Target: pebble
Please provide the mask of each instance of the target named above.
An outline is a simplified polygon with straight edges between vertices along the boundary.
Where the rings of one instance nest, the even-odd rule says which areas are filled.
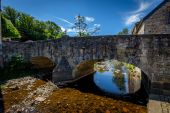
[[[99,104],[102,106],[104,106],[104,103],[102,102]]]
[[[110,111],[108,110],[106,110],[105,113],[110,113]]]
[[[123,107],[123,112],[127,113],[129,110],[127,108]]]
[[[34,100],[41,102],[45,100],[46,99],[42,97],[38,97]]]
[[[20,88],[17,86],[13,86],[9,87],[11,90],[18,90]]]
[[[83,113],[83,111],[81,110],[79,110],[79,113]]]
[[[67,100],[67,97],[64,97],[63,100]]]
[[[114,109],[117,107],[113,106],[111,107]]]

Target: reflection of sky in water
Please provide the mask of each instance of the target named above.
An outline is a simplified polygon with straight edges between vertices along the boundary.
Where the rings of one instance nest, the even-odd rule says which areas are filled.
[[[118,94],[124,94],[125,92],[121,90],[120,89],[114,81],[113,83],[113,75],[114,77],[113,72],[109,71],[105,71],[107,72],[99,73],[101,72],[96,72],[94,75],[94,81],[97,86],[101,89],[106,92]]]
[[[97,71],[94,75],[94,83],[102,90],[109,93],[118,94],[125,94],[129,93],[129,79],[128,72],[125,66],[122,66],[121,71],[123,75],[122,76],[123,78],[121,79],[125,82],[123,82],[118,85],[118,83],[114,81],[116,76],[117,77],[120,75],[115,76],[114,73],[115,70],[114,67],[113,63],[107,61],[106,63],[107,67],[107,69],[108,71],[101,72],[103,73]],[[124,86],[124,89],[123,89],[119,86],[120,84]]]
[[[113,76],[112,72],[106,71],[108,72],[99,73],[101,72],[96,72],[94,76],[94,81],[97,86],[103,90],[107,92],[114,93],[121,93],[121,92],[119,88],[114,82],[113,84]]]

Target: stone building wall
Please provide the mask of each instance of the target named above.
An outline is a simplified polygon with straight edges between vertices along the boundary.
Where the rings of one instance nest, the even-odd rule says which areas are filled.
[[[138,32],[138,34],[145,34],[145,24],[144,22]]]
[[[148,18],[143,22],[145,24],[144,33],[145,34],[170,34],[170,23],[168,24],[169,15],[170,11],[170,2],[169,0],[166,4],[157,10]],[[140,32],[139,34],[141,34]]]
[[[121,61],[128,63],[133,64],[138,67],[146,74],[148,78],[151,82],[151,91],[158,93],[170,94],[170,87],[165,87],[170,85],[170,35],[141,35],[137,36],[133,35],[128,35],[126,36],[101,36],[82,38],[76,38],[72,37],[72,38],[67,37],[56,40],[45,41],[27,42],[3,42],[3,58],[5,62],[8,62],[12,56],[18,55],[22,55],[25,60],[28,61],[33,57],[38,56],[44,56],[50,59],[55,62],[56,66],[54,70],[54,80],[58,75],[59,77],[63,71],[63,76],[68,79],[74,79],[77,77],[72,75],[72,71],[76,65],[80,64],[83,61],[101,59],[110,60],[108,59],[113,59]],[[150,84],[149,82],[145,84]],[[150,85],[145,85],[148,86]]]

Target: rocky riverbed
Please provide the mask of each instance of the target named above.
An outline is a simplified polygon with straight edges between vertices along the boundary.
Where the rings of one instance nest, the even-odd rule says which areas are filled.
[[[78,89],[65,87],[66,88],[59,88],[51,82],[46,82],[42,80],[36,78],[30,77],[25,77],[23,78],[10,80],[3,84],[1,84],[1,92],[2,96],[0,100],[1,106],[0,112],[11,113],[144,113],[148,112],[146,106],[143,106],[120,100],[98,95],[91,93],[86,92],[82,92]]]

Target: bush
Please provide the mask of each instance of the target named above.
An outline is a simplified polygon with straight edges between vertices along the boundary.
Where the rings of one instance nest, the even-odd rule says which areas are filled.
[[[9,79],[14,79],[27,76],[33,76],[36,72],[30,68],[31,66],[31,64],[26,62],[24,62],[23,57],[21,55],[17,55],[17,56],[12,57],[10,61],[7,63],[6,64],[4,68],[2,69],[0,69],[0,73],[2,74],[0,77],[0,82],[2,81],[11,80]]]

